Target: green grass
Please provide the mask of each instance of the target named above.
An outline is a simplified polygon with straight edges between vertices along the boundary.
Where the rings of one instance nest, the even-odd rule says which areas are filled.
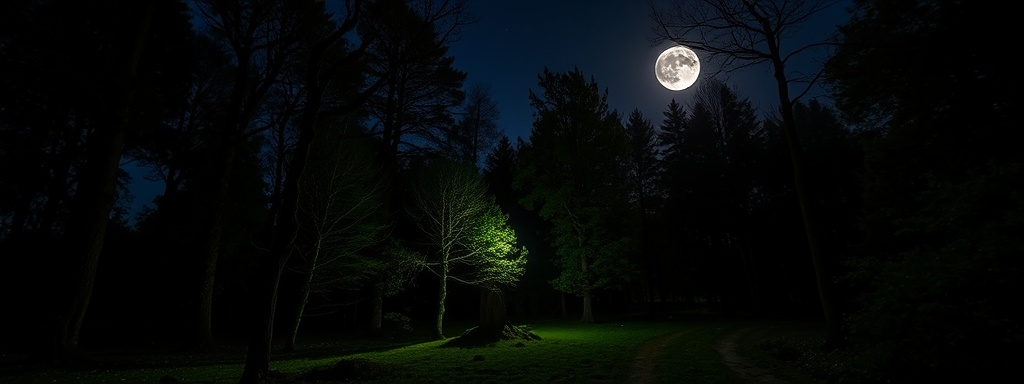
[[[713,343],[728,332],[736,329],[739,325],[734,322],[718,322],[696,321],[687,325],[676,338],[663,349],[656,361],[656,369],[658,373],[658,381],[662,383],[702,383],[713,384],[736,383],[737,379],[729,369],[722,361],[717,351],[712,348]]]
[[[441,341],[420,344],[388,351],[356,354],[346,358],[362,358],[393,367],[400,367],[388,381],[399,383],[437,383],[457,381],[479,383],[568,383],[598,381],[623,382],[628,375],[633,355],[638,347],[646,341],[678,328],[678,324],[652,324],[631,322],[588,324],[555,322],[533,325],[533,331],[542,338],[538,341],[503,341],[486,346],[474,348],[443,347]]]
[[[316,377],[303,375],[310,371],[326,371],[341,360],[358,361],[374,367],[371,381],[394,383],[563,383],[592,382],[617,383],[627,382],[636,352],[644,343],[666,334],[680,334],[659,353],[656,365],[660,382],[732,383],[736,380],[712,346],[717,339],[742,324],[732,321],[691,319],[672,321],[628,321],[585,324],[573,321],[553,321],[528,324],[541,340],[502,341],[479,347],[467,348],[445,346],[445,341],[421,341],[407,345],[373,350],[369,349],[388,342],[395,346],[403,340],[370,339],[348,340],[311,345],[306,353],[276,354],[270,368],[277,372],[277,383],[314,383]],[[244,350],[235,350],[200,356],[176,355],[108,356],[109,359],[121,359],[119,364],[92,365],[106,368],[68,370],[26,371],[14,376],[0,372],[0,382],[15,384],[24,383],[158,383],[161,377],[173,377],[181,383],[236,383],[241,372]],[[771,366],[775,361],[772,352],[763,348],[764,334],[752,334],[746,340],[741,353],[760,360],[759,365]],[[799,371],[779,376],[790,379],[803,377]],[[457,334],[466,328],[453,327],[449,332]],[[797,384],[814,381],[794,380]],[[784,370],[784,365],[773,368]]]

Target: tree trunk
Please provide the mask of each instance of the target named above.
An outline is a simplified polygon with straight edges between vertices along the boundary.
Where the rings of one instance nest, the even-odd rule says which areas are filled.
[[[285,351],[296,351],[296,340],[301,321],[303,316],[304,310],[308,300],[310,291],[308,280],[306,284],[302,289],[296,311],[294,316],[294,320],[289,337],[284,348]]]
[[[97,129],[89,138],[90,154],[80,179],[67,235],[70,255],[79,255],[79,265],[76,275],[73,293],[65,314],[60,319],[56,333],[53,358],[57,362],[65,362],[77,358],[79,334],[90,301],[95,279],[95,275],[111,210],[116,194],[117,172],[125,135],[124,128],[111,127],[107,129]]]
[[[581,321],[587,323],[593,323],[594,319],[592,311],[592,298],[590,284],[588,260],[585,255],[581,259],[581,270],[584,277],[583,300],[583,307]],[[580,242],[582,245],[582,240]]]
[[[788,85],[784,73],[784,68],[781,62],[775,62],[775,76],[779,85],[779,90],[783,123],[783,129],[790,152],[793,169],[794,182],[800,206],[811,257],[814,267],[819,296],[827,328],[826,345],[834,345],[840,341],[842,334],[838,307],[835,305],[832,286],[831,275],[822,250],[820,231],[816,219],[816,213],[811,194],[807,186],[801,147],[797,131],[797,126],[793,112],[793,106],[788,95]]]
[[[372,292],[372,298],[371,331],[378,332],[382,330],[383,308],[384,284],[384,280],[382,276],[379,275],[374,277]]]
[[[257,277],[256,309],[252,315],[253,323],[246,359],[240,383],[259,383],[265,381],[269,376],[270,371],[269,367],[274,323],[280,278],[291,252],[294,239],[298,231],[298,224],[296,219],[299,191],[299,180],[304,170],[312,138],[312,126],[301,131],[296,150],[283,191],[282,208],[278,224],[275,228],[269,257],[260,269],[262,271]]]
[[[294,315],[291,332],[284,348],[285,351],[294,351],[296,348],[296,341],[297,335],[301,322],[306,304],[307,304],[313,281],[321,248],[321,241],[317,241],[316,248],[306,278],[301,287],[299,300],[296,306],[296,311]]]
[[[562,318],[566,318],[567,316],[566,304],[565,299],[565,294],[564,292],[560,292],[560,314]]]
[[[592,294],[590,289],[586,288],[583,292],[583,310],[581,320],[581,322],[590,323],[595,322],[592,311]]]
[[[446,286],[448,274],[448,267],[446,263],[441,266],[441,270],[439,282],[439,292],[438,305],[434,335],[437,340],[445,339],[443,332],[443,318],[445,310],[446,292]]]
[[[209,202],[207,227],[203,237],[203,257],[201,261],[201,281],[198,304],[194,338],[188,347],[200,349],[210,346],[214,342],[212,330],[212,311],[216,272],[223,227],[224,210],[225,210],[224,202],[227,198],[228,180],[234,151],[230,148],[224,148],[220,152],[218,161],[214,171],[218,173],[214,177],[216,187],[213,192],[213,196]]]
[[[323,246],[323,237],[317,239],[312,259],[310,262],[308,272],[305,280],[300,288],[301,292],[297,306],[294,320],[289,338],[284,349],[287,351],[294,351],[296,346],[295,341],[304,311],[304,309],[307,303],[312,286],[315,274],[319,267],[318,262]]]
[[[63,363],[77,358],[79,336],[94,286],[96,271],[111,210],[116,198],[117,178],[128,125],[129,110],[134,94],[133,84],[136,78],[138,65],[143,53],[156,3],[151,0],[146,5],[130,55],[124,68],[123,78],[119,79],[122,87],[117,95],[116,104],[111,105],[109,125],[96,127],[87,137],[87,157],[81,172],[67,228],[69,255],[80,257],[80,262],[65,313],[60,317],[52,339],[51,359],[55,362]]]
[[[297,218],[300,192],[300,180],[304,174],[310,151],[316,132],[322,101],[322,93],[315,89],[308,89],[306,107],[299,123],[299,132],[293,155],[281,193],[281,207],[273,233],[269,258],[262,269],[265,271],[258,277],[263,279],[263,292],[258,292],[257,311],[253,315],[254,326],[251,334],[245,363],[239,383],[258,383],[267,379],[270,372],[269,368],[274,322],[280,279],[299,229]],[[310,87],[316,84],[317,71],[311,70]]]
[[[197,315],[193,339],[187,347],[202,349],[213,344],[212,325],[212,307],[216,268],[219,257],[219,246],[221,242],[226,205],[233,166],[239,143],[249,120],[245,111],[246,100],[254,96],[248,94],[251,82],[250,51],[236,51],[238,66],[235,71],[234,81],[223,125],[217,133],[216,154],[209,180],[212,184],[212,189],[206,209],[205,228],[202,241],[202,274],[198,302]]]
[[[504,328],[508,323],[507,311],[501,290],[496,287],[486,287],[480,286],[480,302],[478,326],[477,326],[481,336],[490,339],[500,339],[503,335]]]

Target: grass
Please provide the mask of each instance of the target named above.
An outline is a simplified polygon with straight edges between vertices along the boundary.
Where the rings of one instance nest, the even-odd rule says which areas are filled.
[[[735,378],[712,346],[717,339],[743,325],[736,321],[690,319],[671,321],[611,321],[594,324],[584,324],[573,321],[547,321],[529,325],[542,340],[522,340],[502,341],[475,348],[445,346],[445,341],[425,341],[421,337],[402,340],[370,339],[323,341],[297,353],[275,355],[271,366],[279,383],[317,383],[343,379],[347,382],[430,383],[574,383],[581,382],[618,383],[627,382],[636,351],[646,342],[667,334],[679,334],[657,355],[656,368],[661,382],[733,383]],[[119,363],[94,364],[84,368],[64,370],[27,370],[14,375],[0,371],[0,382],[13,384],[28,383],[158,383],[171,377],[179,383],[236,383],[243,367],[244,349],[236,349],[201,355],[164,354],[139,355],[109,354],[105,358]],[[778,359],[778,350],[772,350],[768,334],[752,332],[744,336],[741,352],[795,383],[815,383],[810,374],[793,368]],[[341,361],[363,367],[361,371],[344,371]],[[455,335],[469,326],[454,326],[448,332]],[[384,350],[378,347],[390,343]],[[784,343],[775,346],[784,349]]]
[[[735,322],[719,322],[697,321],[692,322],[682,329],[677,337],[663,349],[656,361],[659,382],[666,383],[737,383],[735,376],[722,361],[718,353],[711,347],[716,340],[740,326]]]

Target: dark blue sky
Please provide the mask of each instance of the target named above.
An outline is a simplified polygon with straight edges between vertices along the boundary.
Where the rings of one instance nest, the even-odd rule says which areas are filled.
[[[672,43],[651,46],[648,39],[653,24],[647,0],[529,0],[511,1],[489,0],[467,0],[471,11],[478,21],[463,28],[462,39],[451,44],[450,52],[455,58],[455,66],[468,73],[467,84],[484,83],[491,87],[501,112],[499,125],[514,142],[517,135],[528,140],[533,110],[529,105],[528,90],[538,92],[537,77],[545,67],[557,72],[571,71],[576,66],[609,92],[609,105],[626,116],[636,107],[657,126],[662,122],[662,114],[673,97],[685,107],[702,79],[717,66],[701,57],[702,73],[695,85],[682,91],[670,91],[660,85],[654,76],[654,63],[659,54]],[[748,97],[762,113],[778,106],[775,84],[767,65],[742,71],[720,80],[738,88],[741,96]],[[840,3],[803,30],[798,39],[819,40],[832,30],[846,13]],[[805,57],[812,64],[821,57]]]
[[[576,66],[608,91],[610,107],[619,111],[625,117],[636,107],[657,127],[662,121],[664,111],[673,97],[687,109],[692,94],[715,65],[696,52],[701,59],[702,72],[695,85],[682,91],[670,91],[660,85],[654,75],[654,62],[661,51],[673,44],[667,43],[651,46],[648,36],[653,25],[647,0],[466,0],[476,22],[463,28],[461,38],[451,44],[450,54],[455,57],[455,66],[467,73],[467,85],[481,83],[490,86],[500,112],[499,126],[514,143],[518,136],[528,141],[534,110],[529,106],[528,91],[539,92],[537,77],[545,67],[556,72],[570,71]],[[763,113],[777,107],[776,86],[766,65],[745,70],[720,79],[735,87]],[[844,0],[801,31],[797,39],[820,40],[845,18],[844,4],[849,0]],[[146,180],[136,170],[132,186],[134,197],[131,219],[145,206],[150,205],[160,186]],[[805,58],[812,68],[819,67],[820,55]],[[340,2],[328,0],[327,7],[340,6]],[[791,41],[788,50],[798,46]]]

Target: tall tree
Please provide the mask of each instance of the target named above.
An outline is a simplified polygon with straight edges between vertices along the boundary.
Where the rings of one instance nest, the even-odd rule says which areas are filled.
[[[863,249],[851,263],[851,279],[860,290],[850,321],[853,339],[876,354],[871,370],[897,383],[924,380],[994,380],[1012,370],[1014,359],[989,347],[999,345],[1001,350],[1021,349],[1021,312],[1014,293],[1021,290],[1022,250],[1024,157],[1013,134],[1020,128],[1015,107],[1021,105],[1022,97],[1014,88],[1022,76],[1013,63],[999,58],[998,51],[966,50],[958,61],[928,62],[926,53],[1014,32],[1013,15],[959,1],[855,1],[852,20],[841,27],[840,45],[826,66],[840,112],[854,123],[869,128],[865,147]]]
[[[273,0],[200,0],[195,3],[203,21],[216,41],[226,47],[234,65],[231,77],[230,91],[222,116],[222,121],[208,138],[209,167],[203,176],[209,189],[204,210],[207,217],[203,231],[202,281],[200,285],[197,315],[195,322],[196,333],[192,342],[199,349],[214,343],[212,328],[212,314],[215,278],[222,240],[232,174],[239,150],[269,126],[254,123],[265,102],[265,97],[278,82],[291,58],[290,54],[300,41],[300,34],[309,31],[303,9],[307,12],[311,9],[306,2],[289,4]]]
[[[21,236],[30,230],[37,234],[39,243],[59,244],[45,252],[60,258],[56,272],[43,279],[57,297],[45,298],[45,309],[46,341],[38,343],[42,357],[54,362],[65,362],[78,358],[80,331],[92,298],[98,263],[119,190],[121,160],[126,142],[140,135],[162,118],[165,105],[162,95],[173,98],[175,82],[183,79],[175,57],[183,54],[190,33],[184,5],[177,1],[156,1],[136,2],[106,1],[89,3],[53,1],[16,3],[10,16],[25,16],[25,21],[6,26],[0,41],[3,66],[19,76],[6,76],[2,83],[4,154],[30,156],[15,160],[23,165],[35,159],[41,162],[4,176],[0,184],[29,182],[20,186],[8,185],[13,195],[12,235]],[[115,22],[112,13],[116,10],[124,15]],[[16,26],[29,28],[12,30]]]
[[[488,192],[486,185],[474,166],[441,159],[431,162],[417,177],[414,185],[412,205],[409,209],[419,227],[434,248],[433,256],[425,259],[424,265],[439,278],[439,292],[434,337],[444,340],[443,325],[448,279],[495,290],[500,284],[514,284],[523,273],[526,255],[525,249],[517,245],[515,233],[507,224],[507,215],[503,214]]]
[[[114,63],[113,73],[118,89],[106,109],[110,115],[98,122],[102,125],[92,130],[86,139],[86,159],[76,188],[68,224],[67,239],[68,253],[81,256],[80,268],[70,306],[55,331],[55,344],[56,358],[61,360],[77,352],[80,331],[93,289],[96,270],[111,209],[114,202],[118,171],[125,139],[130,129],[129,114],[134,93],[133,84],[137,80],[140,61],[145,49],[156,9],[156,0],[145,3],[134,11],[135,26],[130,33],[136,37],[127,46],[121,57],[108,58]]]
[[[299,295],[291,325],[291,331],[285,345],[285,350],[295,350],[296,336],[312,293],[326,294],[336,287],[358,289],[366,280],[368,271],[381,262],[361,253],[365,248],[381,243],[388,227],[380,222],[381,187],[375,179],[376,171],[372,156],[367,149],[366,141],[341,141],[342,132],[324,130],[318,134],[334,136],[319,139],[312,150],[309,168],[302,179],[303,192],[300,198],[300,224],[302,229],[295,245],[299,261],[293,264],[301,276]]]
[[[528,145],[521,149],[522,168],[516,182],[529,192],[522,202],[530,209],[537,208],[539,215],[553,224],[553,244],[557,250],[557,263],[561,274],[552,282],[559,290],[583,296],[582,322],[593,322],[592,300],[596,289],[609,284],[617,278],[628,275],[630,264],[623,257],[631,239],[618,227],[620,214],[625,214],[627,192],[625,159],[628,154],[627,140],[617,112],[608,108],[607,91],[601,92],[593,78],[589,82],[578,68],[566,73],[555,73],[546,69],[538,77],[541,94],[530,92],[530,100],[536,114]]]
[[[539,304],[547,302],[554,291],[548,281],[555,276],[549,259],[552,252],[543,237],[549,232],[549,225],[533,211],[527,210],[520,204],[520,200],[525,196],[522,190],[516,187],[515,180],[520,168],[519,151],[525,144],[518,138],[520,144],[516,146],[504,135],[487,156],[483,170],[483,174],[490,191],[501,208],[509,217],[509,225],[516,231],[518,242],[531,251],[529,263],[521,281],[514,289],[503,291],[503,301],[516,303],[510,308],[530,313],[516,313],[512,315],[538,315]],[[491,290],[483,290],[481,299],[493,304],[496,300]],[[524,336],[514,329],[507,329],[509,335]],[[492,310],[501,311],[505,308],[494,305]]]
[[[186,180],[196,177],[195,173],[201,166],[199,150],[202,145],[204,133],[212,131],[211,126],[220,122],[220,117],[230,84],[226,80],[230,71],[228,58],[222,47],[203,34],[196,34],[192,40],[189,68],[191,75],[185,84],[181,99],[173,102],[166,121],[143,137],[141,141],[128,149],[127,155],[138,165],[149,169],[145,177],[150,180],[162,182],[164,186],[161,196],[168,198],[182,189]]]
[[[379,154],[382,167],[380,176],[384,181],[385,191],[384,210],[387,221],[396,222],[400,220],[402,202],[406,198],[395,185],[411,157],[423,155],[427,145],[453,124],[453,113],[463,100],[462,85],[466,75],[453,67],[454,58],[448,55],[449,44],[460,32],[462,26],[467,23],[468,8],[462,0],[436,2],[425,1],[384,0],[370,3],[365,20],[358,27],[360,36],[374,36],[374,40],[367,45],[365,61],[369,75],[384,79],[384,84],[372,93],[366,103],[366,109],[371,123],[370,132],[383,143]],[[382,275],[374,279],[372,302],[382,304],[386,277]],[[382,306],[374,305],[371,327],[376,330],[381,328]],[[398,227],[396,236],[406,232]]]
[[[268,377],[272,337],[281,274],[290,256],[299,228],[297,219],[300,184],[317,131],[328,117],[344,115],[373,104],[373,97],[386,85],[394,82],[398,73],[409,74],[402,71],[406,64],[420,58],[423,52],[410,48],[409,42],[422,43],[425,36],[429,53],[444,56],[447,34],[458,28],[463,6],[461,2],[423,3],[419,15],[410,13],[410,9],[405,2],[379,1],[365,3],[358,0],[346,1],[341,21],[321,35],[325,3],[311,0],[310,2],[289,2],[283,9],[285,15],[294,16],[299,25],[308,28],[314,33],[309,51],[304,57],[304,106],[298,120],[296,143],[281,190],[281,207],[273,226],[269,258],[262,263],[254,326],[251,335],[244,369],[240,381],[244,383],[263,381]],[[362,63],[368,63],[370,83],[358,91],[336,100],[325,97],[339,72],[348,71]],[[387,65],[380,66],[379,55],[369,54],[374,48],[387,47],[389,42],[404,48],[384,51],[389,52]],[[359,33],[360,47],[347,51],[342,43],[351,31]],[[397,34],[391,28],[379,28],[384,20],[392,21],[391,27],[405,31]],[[432,31],[443,30],[445,38],[436,40]],[[450,29],[436,28],[452,21]],[[412,44],[412,48],[421,48],[416,44]],[[412,98],[402,100],[412,103]]]
[[[650,2],[654,24],[652,41],[672,41],[707,53],[714,59],[721,59],[724,68],[732,69],[761,64],[769,64],[777,86],[780,112],[793,168],[794,183],[799,200],[810,252],[815,271],[823,314],[827,325],[826,344],[833,345],[841,341],[842,330],[839,307],[833,295],[833,273],[827,269],[828,262],[824,246],[821,241],[814,196],[810,194],[796,121],[793,115],[793,103],[812,88],[820,73],[807,77],[786,68],[792,59],[827,44],[824,39],[788,49],[783,45],[793,37],[793,31],[836,3],[832,1],[811,1],[781,0],[765,1],[743,0],[700,0],[662,9]],[[807,85],[796,97],[791,95],[790,85],[795,83]]]
[[[370,16],[360,27],[361,34],[368,34],[379,37],[367,47],[369,71],[374,76],[386,77],[386,84],[375,92],[369,100],[368,108],[371,118],[377,123],[371,130],[381,138],[385,145],[384,157],[391,166],[400,165],[403,157],[422,151],[425,140],[435,141],[454,123],[453,112],[463,101],[462,83],[467,75],[453,67],[454,57],[447,54],[452,33],[457,33],[464,22],[461,18],[464,11],[461,2],[451,2],[450,9],[417,9],[405,0],[384,0],[373,3]],[[445,30],[442,22],[449,19],[454,23]],[[440,15],[440,11],[451,15]]]
[[[636,108],[630,114],[625,126],[629,147],[628,170],[630,185],[630,198],[635,205],[637,214],[640,219],[639,232],[637,236],[640,240],[639,250],[646,275],[645,282],[647,286],[647,301],[652,304],[652,311],[655,298],[655,289],[659,280],[656,254],[651,247],[649,235],[651,231],[652,217],[656,210],[656,200],[658,196],[659,153],[657,137],[652,123]]]
[[[496,145],[503,135],[498,128],[497,123],[499,112],[497,105],[493,100],[493,92],[490,87],[482,84],[473,84],[466,93],[466,97],[459,113],[460,117],[456,124],[451,127],[444,133],[443,142],[435,144],[441,151],[458,160],[480,165],[480,155],[488,153]]]

